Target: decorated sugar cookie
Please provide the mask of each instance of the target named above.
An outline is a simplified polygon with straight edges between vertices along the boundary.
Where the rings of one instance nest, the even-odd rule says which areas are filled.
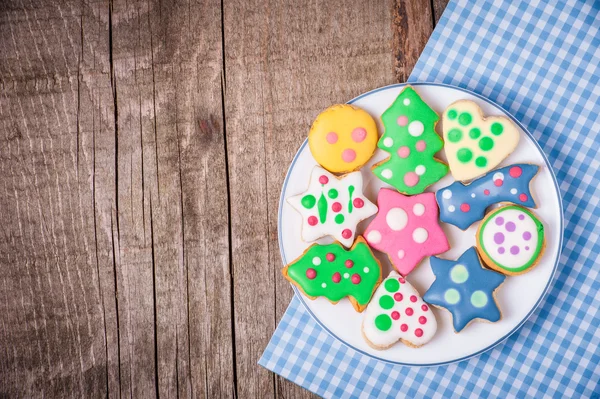
[[[348,248],[353,243],[357,224],[361,221],[371,216],[377,212],[377,207],[362,194],[363,182],[361,172],[353,172],[339,178],[317,165],[312,171],[308,190],[298,195],[288,198],[288,203],[302,215],[302,239],[307,242],[311,242],[329,234]]]
[[[373,173],[380,179],[396,188],[399,192],[409,195],[422,193],[425,188],[441,179],[448,171],[448,167],[433,156],[443,147],[443,142],[435,131],[435,126],[439,119],[438,115],[419,96],[412,87],[407,86],[399,95],[394,102],[380,117],[386,130],[378,143],[378,147],[390,154],[389,158],[373,166]]]
[[[390,189],[380,189],[378,196],[378,203],[379,211],[365,231],[365,238],[371,247],[386,253],[394,267],[404,276],[408,275],[420,262],[424,257],[443,253],[449,249],[449,245],[445,235],[438,223],[438,207],[433,193],[425,193],[409,197]]]
[[[477,249],[482,259],[487,266],[506,275],[516,275],[528,272],[535,266],[542,255],[545,248],[545,239],[543,223],[530,211],[519,206],[507,205],[493,210],[486,216],[480,225],[476,235]]]
[[[348,297],[354,307],[358,312],[362,312],[369,302],[374,290],[381,281],[381,269],[379,261],[374,257],[369,247],[361,236],[358,236],[356,241],[350,250],[346,250],[338,243],[326,245],[312,244],[301,256],[285,267],[282,271],[285,278],[295,285],[307,296],[312,299],[322,296],[335,304],[343,298]]]
[[[443,114],[443,121],[444,147],[452,175],[456,180],[465,181],[476,178],[493,169],[515,149],[519,141],[519,132],[517,127],[510,119],[500,116],[492,116],[485,118],[479,106],[474,102],[466,100],[460,100],[450,105]]]
[[[362,326],[363,337],[372,348],[381,350],[389,347],[400,340],[406,345],[413,347],[419,347],[430,341],[436,333],[437,323],[434,314],[415,288],[396,272],[392,271],[376,291],[366,310]]]
[[[486,208],[493,204],[501,202],[508,202],[532,208],[536,206],[529,188],[530,183],[539,170],[539,166],[528,164],[517,164],[491,171],[484,176],[466,185],[460,182],[456,182],[436,192],[436,197],[440,210],[440,220],[458,227],[463,230],[467,229],[473,223],[483,218]]]
[[[334,173],[344,173],[357,170],[369,160],[375,151],[378,135],[376,122],[367,112],[355,106],[346,104],[338,104],[330,107],[317,116],[309,132],[308,141],[311,152],[316,161],[327,170]]]
[[[498,322],[501,318],[501,313],[495,300],[495,291],[505,281],[505,276],[483,268],[475,248],[471,247],[461,255],[459,259],[455,261],[442,259],[435,257],[431,257],[431,267],[436,279],[423,297],[425,301],[431,304],[448,310],[452,313],[454,330],[459,333],[471,322],[477,319],[482,319],[491,322]]]

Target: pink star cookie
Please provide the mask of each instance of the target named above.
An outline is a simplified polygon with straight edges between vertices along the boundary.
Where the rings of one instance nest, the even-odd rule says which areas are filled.
[[[443,253],[449,249],[449,245],[445,235],[438,223],[438,208],[434,193],[425,193],[409,197],[389,189],[380,189],[378,196],[378,204],[379,212],[367,228],[364,235],[370,246],[387,254],[394,267],[404,276],[408,275],[419,263],[424,257]]]

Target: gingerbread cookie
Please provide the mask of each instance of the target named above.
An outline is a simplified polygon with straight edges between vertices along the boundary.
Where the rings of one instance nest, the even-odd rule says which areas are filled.
[[[458,261],[446,260],[435,257],[431,258],[431,268],[436,277],[435,281],[422,298],[430,304],[446,309],[452,313],[454,330],[459,333],[471,322],[477,319],[481,319],[496,323],[502,317],[494,296],[496,289],[505,281],[505,276],[483,268],[475,248],[471,247],[461,255]]]
[[[350,250],[346,250],[338,243],[326,245],[312,244],[301,256],[285,267],[282,271],[285,278],[295,285],[308,297],[312,299],[322,296],[335,304],[343,298],[348,297],[353,306],[358,312],[362,312],[369,302],[374,291],[381,281],[381,267],[379,262],[373,255],[369,247],[361,236],[358,236],[356,241]]]
[[[485,209],[493,204],[501,202],[508,202],[532,208],[536,207],[529,187],[530,183],[539,170],[539,166],[528,164],[516,164],[489,172],[484,176],[466,185],[460,182],[456,182],[436,192],[436,197],[440,210],[440,220],[458,227],[463,230],[484,217]]]
[[[443,253],[449,249],[449,245],[445,235],[438,223],[438,207],[433,193],[425,193],[409,197],[390,189],[380,189],[378,196],[378,203],[379,211],[365,231],[365,237],[370,246],[387,254],[393,266],[404,276],[408,275],[419,263],[424,257]]]
[[[392,271],[376,291],[366,310],[362,326],[363,336],[368,344],[375,349],[382,350],[391,346],[399,340],[410,347],[419,347],[430,341],[436,333],[437,323],[434,315],[428,305],[424,302],[416,289],[396,272]]]
[[[482,259],[487,266],[506,275],[518,275],[530,271],[537,263],[542,255],[545,248],[545,239],[543,223],[529,210],[515,205],[509,205],[495,209],[488,214],[480,225],[476,234],[477,249]]]
[[[476,178],[493,169],[515,149],[519,141],[520,134],[518,128],[510,119],[500,116],[492,116],[485,118],[479,106],[474,102],[466,100],[460,100],[450,105],[443,114],[443,132],[445,143],[444,147],[451,173],[456,180],[465,181]]]
[[[371,216],[377,212],[377,207],[362,194],[363,182],[361,172],[353,172],[339,178],[317,165],[312,171],[308,190],[298,195],[288,198],[287,202],[302,215],[302,237],[304,241],[311,242],[329,234],[348,248],[353,243],[357,224],[361,221]]]
[[[330,107],[317,116],[309,132],[308,141],[311,152],[316,161],[327,170],[334,173],[344,173],[357,170],[369,160],[375,151],[378,135],[376,122],[367,112],[353,105],[339,104]]]
[[[435,183],[448,173],[448,166],[436,159],[435,155],[443,146],[443,142],[435,131],[435,126],[439,119],[438,114],[422,100],[412,87],[408,86],[402,90],[391,106],[382,114],[381,119],[386,130],[378,143],[378,147],[390,154],[389,158],[373,166],[373,172],[378,178],[396,188],[399,192],[409,195],[422,193],[428,186]]]

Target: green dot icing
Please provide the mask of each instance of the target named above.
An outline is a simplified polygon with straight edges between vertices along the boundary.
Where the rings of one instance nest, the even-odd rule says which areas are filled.
[[[387,310],[391,309],[394,305],[394,300],[391,296],[387,295],[385,295],[380,298],[379,303],[380,307],[386,310]]]
[[[328,192],[328,194],[329,198],[334,199],[336,199],[338,196],[338,191],[335,189],[330,189]]]
[[[484,292],[480,290],[476,290],[471,296],[470,301],[473,306],[477,308],[481,308],[485,306],[488,302],[488,298],[485,292]]]
[[[362,237],[358,237],[356,243],[350,250],[346,250],[340,243],[336,243],[325,245],[313,244],[302,255],[287,266],[283,273],[302,290],[307,296],[314,297],[323,296],[331,301],[336,302],[347,296],[353,297],[360,306],[366,306],[371,299],[374,289],[381,279],[381,267]],[[317,273],[313,279],[308,278],[307,272],[310,268]],[[351,260],[356,266],[350,269],[345,266],[346,260]],[[361,279],[357,284],[352,281],[355,274]],[[334,257],[333,261],[327,261],[327,254],[332,254]],[[312,261],[316,258],[321,261],[316,266]],[[333,281],[339,278],[338,282]],[[364,272],[365,268],[369,271]]]
[[[504,129],[501,123],[497,122],[496,122],[492,124],[490,129],[491,129],[492,134],[497,135],[495,136],[501,135]]]
[[[478,128],[472,128],[469,133],[469,136],[473,139],[477,139],[481,134],[481,130]]]
[[[459,292],[455,289],[453,288],[449,288],[451,289],[446,290],[444,294],[444,300],[449,304],[454,305],[452,304],[457,304],[460,300],[460,296]]]
[[[304,208],[309,209],[313,208],[316,202],[316,200],[314,196],[309,194],[309,195],[304,196],[301,200],[301,203]]]
[[[320,221],[322,224],[326,222],[328,206],[327,200],[324,194],[322,193],[320,197],[317,205],[318,207],[319,217]]]
[[[381,116],[384,131],[378,143],[378,147],[390,156],[373,167],[373,173],[381,180],[391,185],[402,194],[413,195],[422,193],[429,186],[437,182],[448,173],[448,166],[434,157],[443,148],[444,142],[434,129],[440,118],[435,111],[419,97],[417,93],[412,87],[406,86],[387,110]],[[425,173],[415,176],[415,171],[418,165],[424,166]],[[393,139],[393,147],[386,147],[383,143],[388,142]],[[415,129],[415,126],[422,124],[424,130]],[[410,178],[404,179],[408,172]]]
[[[451,269],[451,270],[450,274],[452,281],[459,284],[462,283],[466,282],[468,280],[469,274],[467,269],[464,265],[458,264]]]
[[[452,109],[450,110],[449,110],[447,115],[450,120],[454,120],[457,116],[457,111],[456,111]]]
[[[473,155],[471,151],[467,148],[462,148],[458,150],[457,155],[458,160],[464,163],[465,163],[469,162],[472,158]]]
[[[485,157],[481,156],[479,157],[477,157],[476,161],[475,159],[475,164],[479,167],[485,167],[487,164],[487,160]]]
[[[384,285],[387,291],[391,293],[393,293],[397,292],[400,287],[400,283],[397,280],[393,279],[389,279],[387,280],[386,280]]]
[[[462,138],[462,134],[461,130],[457,129],[453,129],[449,131],[448,136],[448,140],[455,143],[459,142]]]
[[[464,126],[469,125],[472,121],[472,117],[469,113],[463,112],[465,113],[461,113],[458,119],[459,124],[463,125]]]
[[[375,325],[378,329],[382,331],[386,331],[390,329],[392,324],[392,320],[389,316],[385,314],[380,314],[382,315],[378,315],[375,319]]]
[[[341,224],[343,223],[345,219],[343,215],[341,214],[339,214],[335,216],[335,221],[337,224]]]
[[[492,149],[494,145],[494,142],[492,138],[488,137],[482,137],[478,144],[480,149],[484,151],[488,151]]]
[[[351,214],[353,210],[353,200],[352,196],[355,188],[353,185],[349,185],[348,188],[349,197],[348,206],[348,213]]]

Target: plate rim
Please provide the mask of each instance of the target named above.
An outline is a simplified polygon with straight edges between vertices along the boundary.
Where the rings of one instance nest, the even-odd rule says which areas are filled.
[[[513,329],[493,343],[476,352],[460,358],[442,362],[421,364],[415,363],[409,363],[382,358],[366,352],[348,343],[340,338],[320,321],[306,304],[305,299],[296,286],[291,284],[295,294],[314,321],[332,337],[348,347],[363,355],[376,360],[396,365],[414,367],[436,367],[461,362],[480,355],[492,349],[507,339],[522,327],[523,325],[539,307],[545,298],[555,278],[563,247],[564,237],[564,219],[563,200],[555,172],[545,153],[535,138],[527,128],[509,112],[492,100],[470,90],[457,86],[444,83],[421,81],[392,84],[377,88],[364,93],[348,101],[347,104],[351,104],[365,97],[376,93],[380,91],[409,86],[436,86],[454,89],[471,95],[494,106],[502,112],[516,124],[527,134],[539,151],[551,175],[555,190],[558,196],[560,213],[560,231],[557,255],[555,261],[551,275],[542,293],[535,304],[527,314]],[[308,139],[306,138],[297,151],[289,166],[281,189],[278,210],[278,241],[281,258],[284,268],[287,263],[282,244],[282,232],[281,225],[283,208],[285,201],[284,194],[290,177],[290,173],[300,154],[307,145]]]

